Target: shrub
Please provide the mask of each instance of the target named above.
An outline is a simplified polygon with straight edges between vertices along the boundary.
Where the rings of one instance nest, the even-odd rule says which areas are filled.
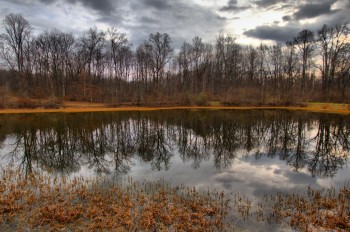
[[[20,108],[25,108],[32,109],[37,107],[36,103],[32,100],[27,98],[18,98],[17,103],[17,107]]]
[[[208,98],[206,94],[207,93],[201,92],[196,98],[196,104],[199,106],[207,106],[209,103]]]

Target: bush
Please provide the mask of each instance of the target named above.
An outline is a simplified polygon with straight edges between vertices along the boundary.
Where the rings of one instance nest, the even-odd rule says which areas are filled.
[[[47,95],[45,89],[38,87],[36,87],[33,91],[32,96],[33,98],[38,99],[45,99],[43,98],[47,97]]]
[[[199,94],[198,95],[196,98],[196,104],[199,106],[207,106],[209,103],[208,98],[206,94],[206,93],[203,92]]]
[[[62,105],[62,101],[58,100],[50,100],[46,102],[43,105],[44,108],[49,109],[59,109]]]
[[[182,104],[182,105],[186,106],[190,106],[191,104],[191,99],[189,95],[188,94],[184,94],[184,96],[183,94],[181,98]]]
[[[32,109],[37,107],[36,103],[30,99],[26,98],[19,98],[17,101],[17,107],[20,108],[25,108]]]

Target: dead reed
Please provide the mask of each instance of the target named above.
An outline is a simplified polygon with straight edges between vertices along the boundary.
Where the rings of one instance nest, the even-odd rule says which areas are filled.
[[[89,178],[77,177],[69,179],[64,177],[59,178],[52,175],[36,173],[26,176],[19,170],[7,168],[0,172],[0,231],[7,231],[118,231],[232,231],[235,227],[227,219],[228,212],[244,220],[254,220],[258,223],[279,223],[287,225],[299,231],[350,231],[350,187],[346,186],[338,190],[334,188],[318,190],[309,187],[305,194],[275,194],[262,196],[261,202],[254,202],[238,193],[228,196],[221,192],[205,192],[199,191],[194,188],[182,186],[172,187],[160,181],[156,182],[143,181],[135,183],[130,177],[123,181],[116,181],[105,178]]]
[[[198,192],[195,188],[179,187],[173,188],[161,182],[133,182],[130,178],[122,184],[105,179],[93,179],[75,178],[71,179],[59,178],[37,173],[26,177],[19,170],[7,169],[1,173],[0,191],[0,230],[17,230],[54,231],[60,230],[69,231],[83,231],[87,230],[96,231],[138,231],[185,231],[216,231],[224,230],[224,219],[227,213],[227,201],[223,193],[208,193]]]

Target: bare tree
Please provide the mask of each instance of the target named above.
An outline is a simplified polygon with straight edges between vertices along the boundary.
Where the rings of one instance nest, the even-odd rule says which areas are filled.
[[[302,68],[301,85],[301,93],[303,96],[306,89],[306,84],[309,74],[308,72],[311,65],[312,57],[315,51],[315,46],[314,33],[309,30],[305,29],[298,33],[297,37],[294,38],[294,42],[298,49],[299,53],[301,57]]]
[[[202,66],[204,59],[204,50],[205,46],[200,37],[196,36],[195,36],[192,41],[192,48],[193,58],[195,69],[195,74],[196,72],[195,79],[195,93],[201,92],[199,90],[199,89],[198,85],[203,82],[203,70]],[[202,87],[203,87],[203,85],[202,83]]]
[[[46,75],[48,76],[47,80],[51,91],[57,96],[64,97],[66,92],[66,87],[65,87],[68,74],[71,68],[71,55],[73,47],[75,41],[73,35],[55,30],[49,32],[45,32],[39,35],[36,40],[36,50],[38,62],[40,63],[39,67],[39,73],[42,75]]]
[[[184,42],[177,57],[178,67],[179,65],[179,71],[180,87],[182,91],[188,90],[188,87],[192,92],[193,88],[193,82],[190,76],[190,71],[192,68],[192,57],[191,53],[192,49],[192,45],[186,42]]]
[[[114,28],[110,28],[107,33],[109,37],[110,43],[110,53],[111,59],[113,66],[115,78],[115,94],[117,98],[119,93],[123,93],[122,88],[122,83],[129,80],[128,79],[130,72],[131,60],[133,55],[131,49],[131,45],[128,40],[125,34],[119,32]]]
[[[157,84],[161,78],[162,79],[164,72],[165,65],[170,61],[172,53],[173,53],[173,49],[171,46],[172,41],[170,37],[167,33],[161,34],[158,32],[155,34],[151,34],[150,33],[148,43],[149,41],[149,50],[151,58],[152,58],[154,67],[153,68],[154,74],[153,78]]]
[[[258,52],[258,69],[260,83],[261,89],[261,96],[262,102],[265,102],[266,88],[266,83],[269,70],[267,63],[267,52],[268,48],[267,45],[265,45],[261,43],[257,50]]]
[[[298,62],[295,50],[295,46],[293,42],[287,42],[286,45],[284,52],[285,65],[284,66],[284,72],[287,76],[287,77],[285,85],[288,86],[289,86],[290,90],[294,88],[296,72],[297,72],[298,66],[297,64]]]
[[[80,49],[80,53],[79,53],[82,58],[84,66],[88,65],[87,66],[87,71],[88,77],[91,77],[93,73],[94,64],[99,64],[98,60],[102,54],[102,50],[104,47],[105,38],[105,33],[103,32],[99,32],[96,27],[93,27],[88,30],[82,38],[81,36],[78,46]],[[84,75],[83,78],[83,91],[84,99],[86,96],[86,75]]]
[[[322,64],[319,68],[320,68],[322,75],[322,90],[326,99],[329,97],[330,91],[335,80],[337,72],[340,71],[343,60],[341,59],[348,59],[342,55],[346,54],[346,49],[348,37],[347,34],[349,30],[346,24],[342,25],[330,26],[324,25],[317,33],[317,38],[321,48]],[[340,86],[340,82],[338,85],[338,91]]]
[[[282,68],[283,64],[282,65],[283,60],[282,53],[282,45],[278,43],[270,47],[269,52],[271,72],[272,82],[272,90],[275,96],[276,96],[278,90],[282,97],[283,91],[282,87],[283,77],[283,72]]]
[[[254,47],[250,46],[246,49],[246,54],[245,58],[247,59],[246,64],[247,62],[247,80],[250,85],[254,83],[256,76],[257,69],[258,65],[258,53]]]
[[[17,69],[16,68],[16,61],[13,56],[12,53],[11,49],[7,46],[5,46],[4,42],[0,40],[0,55],[1,59],[0,62],[1,66],[9,68],[11,70]]]
[[[20,73],[23,69],[24,57],[24,45],[26,40],[29,40],[32,28],[29,23],[22,15],[18,14],[11,14],[6,15],[3,21],[3,25],[5,32],[0,37],[4,44],[9,47],[12,51],[14,53],[17,65],[17,69]]]

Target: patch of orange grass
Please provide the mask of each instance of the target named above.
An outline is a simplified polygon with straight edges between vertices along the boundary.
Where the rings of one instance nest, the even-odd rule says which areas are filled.
[[[84,102],[68,101],[64,101],[63,103],[63,107],[66,108],[101,108],[106,107],[106,104],[102,103],[98,103]]]
[[[298,110],[314,112],[332,113],[345,114],[350,114],[350,107],[346,104],[318,103],[309,103],[304,106],[187,106],[165,107],[139,107],[135,106],[127,107],[107,107],[106,104],[100,103],[76,102],[66,101],[63,105],[64,108],[56,109],[46,109],[42,108],[32,109],[1,109],[0,114],[32,113],[59,113],[100,112],[130,111],[144,111],[167,110],[199,110],[203,109],[214,110],[251,110],[255,109],[276,110],[289,110],[298,111]]]

